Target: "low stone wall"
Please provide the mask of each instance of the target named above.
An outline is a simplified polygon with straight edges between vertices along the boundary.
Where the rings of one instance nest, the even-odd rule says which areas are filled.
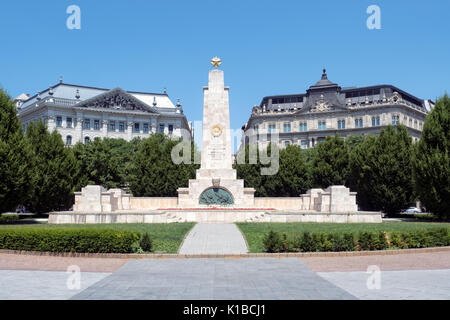
[[[302,208],[302,198],[298,197],[254,197],[254,208],[272,208],[280,210],[298,210]]]
[[[382,217],[380,212],[364,212],[342,213],[335,213],[325,214],[310,212],[305,213],[270,213],[265,215],[262,221],[256,221],[259,222],[276,222],[280,223],[301,222],[331,223],[382,223]]]
[[[176,208],[178,205],[178,197],[130,197],[130,209],[132,210],[136,209],[137,210],[143,210],[147,209],[150,210],[154,210],[162,208]]]
[[[136,212],[100,213],[87,213],[65,212],[53,213],[49,215],[49,223],[54,224],[86,224],[109,223],[163,223],[186,222],[213,223],[256,222],[276,222],[280,223],[297,222],[361,223],[381,223],[382,220],[380,212],[365,212],[343,213],[325,214],[313,212],[286,212],[258,210],[172,210],[168,211]]]

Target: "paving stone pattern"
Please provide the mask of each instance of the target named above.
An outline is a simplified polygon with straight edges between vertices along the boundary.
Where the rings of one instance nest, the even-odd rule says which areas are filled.
[[[243,259],[198,259],[136,260],[128,262],[124,267],[73,297],[75,299],[166,299],[213,300],[220,299],[229,300],[252,299],[284,300],[295,299],[356,299],[352,295],[320,277],[308,268],[298,259],[262,258],[247,258]]]

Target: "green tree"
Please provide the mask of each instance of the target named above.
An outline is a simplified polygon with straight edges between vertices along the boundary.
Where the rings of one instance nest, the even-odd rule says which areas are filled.
[[[412,172],[412,140],[406,128],[402,125],[395,127],[389,126],[381,132],[377,138],[371,137],[366,138],[365,141],[352,152],[350,162],[351,172],[350,185],[354,190],[358,192],[358,203],[364,209],[371,209],[382,210],[389,214],[393,214],[408,206],[414,199]]]
[[[234,166],[237,172],[238,179],[244,179],[244,187],[251,187],[255,189],[255,196],[264,196],[264,192],[261,188],[263,183],[263,178],[260,171],[261,165],[259,158],[259,149],[257,144],[246,144],[244,149],[240,150],[237,155],[237,160]]]
[[[0,88],[0,213],[13,210],[25,201],[28,195],[32,192],[33,186],[30,180],[31,174],[32,156],[30,148],[24,137],[20,122],[17,116],[17,110],[11,98]]]
[[[417,146],[415,155],[414,168],[415,186],[419,198],[427,210],[429,210],[435,214],[440,218],[444,219],[450,217],[450,162],[449,154],[450,136],[450,97],[446,94],[442,98],[438,99],[434,108],[427,117],[425,121],[422,136]]]
[[[107,189],[114,188],[127,188],[127,168],[130,164],[138,148],[141,141],[138,137],[129,142],[123,139],[117,139],[107,138],[101,139],[97,138],[87,144],[78,143],[74,146],[73,151],[80,168],[79,179],[76,190],[80,190],[83,187],[89,184],[101,185]]]
[[[345,138],[345,143],[348,147],[350,153],[351,152],[358,146],[364,142],[365,136],[362,134],[358,134],[360,135],[351,135]]]
[[[343,139],[336,134],[334,137],[330,136],[327,136],[326,140],[316,146],[316,153],[312,165],[312,174],[313,186],[322,188],[326,188],[332,185],[343,185],[347,182],[349,171],[349,150]]]
[[[128,170],[129,174],[128,176],[130,188],[134,196],[177,196],[177,189],[180,187],[187,187],[189,179],[195,178],[195,170],[199,166],[194,164],[192,158],[193,152],[191,149],[191,164],[176,164],[172,161],[171,154],[172,150],[181,140],[170,139],[159,133],[151,136],[143,140]]]
[[[279,169],[276,175],[270,176],[265,176],[266,180],[275,180],[273,184],[276,188],[271,190],[270,195],[275,196],[297,197],[301,194],[306,192],[311,186],[310,172],[309,171],[303,154],[299,146],[289,145],[285,148],[280,150],[279,157]]]
[[[279,164],[278,171],[273,175],[261,175],[261,168],[271,166],[269,165],[262,165],[259,156],[259,151],[256,145],[247,144],[245,148],[238,155],[238,159],[245,156],[245,163],[241,160],[235,165],[237,172],[238,179],[244,179],[245,186],[255,188],[255,195],[259,197],[270,196],[290,196],[295,197],[309,189],[311,184],[310,175],[305,158],[305,154],[298,146],[290,145],[279,151]],[[267,149],[262,151],[269,156],[272,151],[273,146],[269,145]],[[253,154],[254,159],[251,164],[249,161],[249,153]]]
[[[375,146],[377,139],[374,135],[370,135],[365,138],[363,142],[353,149],[350,155],[350,163],[349,186],[351,190],[357,192],[357,201],[359,206],[364,210],[379,210],[380,208],[377,204],[376,200],[372,195],[373,184],[372,184],[374,172],[373,169],[376,165],[375,152]]]
[[[46,125],[41,121],[28,125],[26,134],[26,138],[30,144],[33,154],[33,175],[32,180],[35,187],[32,195],[25,205],[32,211],[38,213],[45,213],[58,210],[65,210],[71,207],[73,203],[73,194],[76,182],[76,175],[78,172],[76,160],[70,148],[66,148],[60,135],[56,130],[51,133],[48,131]]]

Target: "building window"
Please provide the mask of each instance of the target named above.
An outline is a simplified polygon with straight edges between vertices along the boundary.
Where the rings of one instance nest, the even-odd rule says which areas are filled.
[[[149,133],[149,124],[148,123],[144,123],[143,126],[143,132],[145,133]]]
[[[160,133],[164,133],[165,127],[165,125],[164,124],[160,124],[159,127],[159,131]]]
[[[61,116],[57,116],[56,119],[56,125],[57,127],[61,127],[62,125],[62,118]]]
[[[66,120],[66,127],[68,128],[72,128],[72,119],[71,117],[67,117]]]
[[[269,134],[274,133],[275,133],[276,129],[276,125],[274,124],[270,124],[268,128],[269,130]]]
[[[119,130],[120,132],[124,132],[125,130],[125,123],[123,122],[119,122]]]
[[[111,131],[115,131],[116,125],[115,121],[109,121],[109,130]]]
[[[72,143],[72,138],[69,134],[66,138],[66,145],[71,145]]]
[[[254,129],[253,135],[254,134],[256,135],[256,139],[259,140],[259,127],[258,125],[254,125],[253,129]]]
[[[100,120],[94,120],[94,130],[100,130]]]
[[[284,132],[287,133],[291,132],[291,124],[289,123],[285,123],[283,126]]]
[[[289,146],[290,142],[291,141],[284,141],[284,145],[285,147]]]
[[[301,149],[306,149],[308,148],[309,142],[308,140],[301,140]]]
[[[392,118],[392,125],[398,125],[399,121],[399,116],[397,115],[393,115]],[[411,119],[410,122],[411,124]]]
[[[135,132],[139,133],[140,131],[140,123],[134,123],[134,132]]]
[[[168,125],[168,129],[169,135],[172,135],[173,133],[173,125]]]
[[[307,124],[305,121],[304,123],[300,123],[299,126],[299,131],[302,132],[306,132],[307,130]]]
[[[85,137],[84,142],[86,145],[90,142],[90,138],[89,137]]]
[[[361,118],[357,118],[359,119],[355,119],[355,128],[362,128],[363,126],[363,119]]]
[[[318,124],[318,130],[325,130],[326,128],[326,121],[319,121]]]
[[[380,117],[378,116],[376,117],[372,117],[372,125],[373,127],[378,126],[380,126]]]
[[[84,119],[83,122],[83,129],[90,129],[90,119]]]
[[[417,120],[415,120],[414,123],[414,128],[417,129]]]
[[[338,120],[338,129],[345,129],[345,120]]]

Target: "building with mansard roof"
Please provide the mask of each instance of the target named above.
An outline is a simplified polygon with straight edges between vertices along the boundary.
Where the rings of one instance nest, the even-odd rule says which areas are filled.
[[[59,83],[31,97],[24,95],[19,96],[15,100],[18,110],[19,117],[22,122],[24,130],[31,121],[41,120],[46,123],[50,131],[57,130],[61,135],[66,145],[72,145],[78,142],[86,143],[98,137],[122,138],[129,141],[136,137],[147,137],[152,133],[161,132],[169,136],[192,139],[191,126],[184,115],[182,106],[179,100],[175,105],[170,99],[166,92],[162,93],[153,93],[126,91],[120,88],[106,89],[62,83],[62,78]]]
[[[342,88],[337,84],[329,81],[325,70],[323,70],[322,78],[304,93],[300,94],[269,96],[264,97],[259,106],[253,107],[249,120],[243,127],[243,142],[256,141],[262,147],[266,147],[270,138],[277,137],[279,146],[283,147],[289,144],[295,144],[300,146],[304,149],[312,147],[316,144],[325,140],[326,136],[338,134],[344,138],[350,135],[371,134],[378,134],[381,130],[389,125],[404,124],[415,142],[420,138],[426,115],[433,108],[433,103],[429,100],[423,100],[392,85],[378,85],[367,87],[359,87]],[[241,143],[241,148],[245,144]]]

